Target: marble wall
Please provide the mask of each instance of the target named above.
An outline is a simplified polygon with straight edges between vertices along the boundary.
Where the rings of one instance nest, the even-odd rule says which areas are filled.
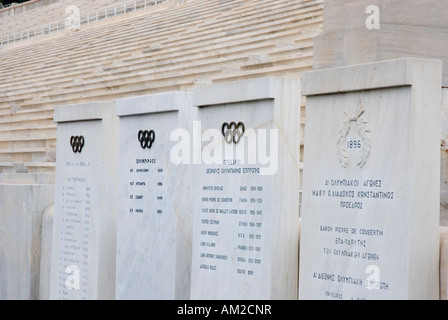
[[[1,206],[0,213],[0,300],[33,300],[39,298],[39,283],[41,248],[40,244],[41,234],[41,222],[44,211],[53,203],[54,191],[54,176],[50,174],[1,174],[0,179],[0,202]]]

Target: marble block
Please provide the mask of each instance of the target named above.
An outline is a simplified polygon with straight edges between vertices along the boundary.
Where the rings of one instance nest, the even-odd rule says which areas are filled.
[[[54,217],[51,270],[50,299],[113,299],[115,288],[116,210],[117,204],[116,195],[118,160],[118,119],[115,115],[115,103],[99,102],[76,105],[55,107],[54,118],[57,123],[56,170]]]
[[[194,208],[191,289],[191,299],[297,299],[299,211],[299,114],[301,98],[300,79],[264,78],[213,85],[196,88],[194,92],[194,105],[198,110],[198,119],[193,132],[194,140],[199,146],[194,154]]]
[[[303,198],[301,216],[299,299],[439,299],[439,232],[441,68],[441,61],[409,58],[368,64],[314,71],[303,74],[303,92],[307,100],[303,181]]]
[[[16,179],[16,174],[1,174],[0,180],[0,300],[34,300],[39,299],[39,284],[41,244],[41,226],[42,216],[47,207],[54,202],[54,186],[48,183],[47,175],[30,175],[29,179],[19,174],[20,178]]]
[[[189,164],[177,165],[171,160],[171,150],[174,144],[171,140],[171,136],[175,130],[188,130],[189,125],[188,121],[192,111],[192,94],[187,92],[171,92],[167,93],[117,100],[116,111],[120,121],[119,156],[118,216],[117,231],[116,299],[190,299],[191,244],[192,198],[193,173]]]
[[[443,72],[442,85],[448,86],[448,66],[445,62],[448,58],[447,54],[448,46],[448,28],[427,27],[404,25],[382,24],[380,30],[369,30],[362,26],[356,29],[347,30],[339,32],[322,35],[314,39],[314,45],[313,68],[318,69],[329,68],[349,65],[369,63],[378,61],[395,59],[409,57],[415,58],[440,59],[444,61],[443,66]]]

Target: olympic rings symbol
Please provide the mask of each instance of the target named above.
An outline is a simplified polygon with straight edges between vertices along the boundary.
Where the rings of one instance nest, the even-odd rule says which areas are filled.
[[[70,144],[74,153],[81,153],[82,150],[84,146],[85,140],[86,139],[82,136],[71,136],[70,140]]]
[[[155,140],[155,133],[153,130],[147,131],[149,130],[142,131],[144,130],[140,130],[138,134],[138,140],[140,143],[140,144],[143,149],[147,148],[149,149],[151,148],[153,143]]]
[[[245,132],[245,126],[243,122],[231,122],[230,124],[226,122],[227,123],[223,123],[222,128],[222,133],[226,142],[226,143],[231,144],[233,140],[233,143],[238,144],[240,141]]]

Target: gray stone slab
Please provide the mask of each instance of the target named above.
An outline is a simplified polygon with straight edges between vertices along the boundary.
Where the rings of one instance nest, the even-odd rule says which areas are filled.
[[[383,24],[381,30],[368,30],[364,28],[355,29],[333,34],[325,34],[315,39],[314,69],[319,69],[358,64],[409,57],[418,58],[434,59],[446,61],[448,58],[448,29],[411,26],[389,25]],[[443,85],[448,85],[448,63],[444,63],[443,68]]]
[[[300,80],[275,78],[271,77],[196,88],[194,94],[194,103],[198,110],[198,123],[193,133],[194,141],[199,147],[199,155],[195,158],[194,205],[191,287],[191,299],[297,299],[298,256],[299,164],[300,154],[299,141]]]
[[[171,159],[171,151],[175,143],[171,139],[176,130],[189,130],[193,118],[190,114],[194,111],[192,107],[192,94],[187,92],[171,92],[160,94],[118,100],[116,109],[120,119],[118,208],[117,233],[116,290],[116,299],[180,299],[185,300],[190,298],[191,253],[193,204],[192,197],[194,179],[192,167],[188,164],[176,165]],[[139,140],[139,131],[147,131],[146,141]]]
[[[0,300],[33,300],[39,298],[40,257],[41,251],[40,241],[41,237],[41,225],[42,215],[46,208],[54,202],[54,186],[50,185],[24,184],[12,184],[0,184]]]
[[[313,55],[313,69],[322,69],[326,68],[344,66],[344,56],[343,52],[344,46],[344,34],[339,33],[337,34],[322,35],[314,38],[313,47],[314,52]]]

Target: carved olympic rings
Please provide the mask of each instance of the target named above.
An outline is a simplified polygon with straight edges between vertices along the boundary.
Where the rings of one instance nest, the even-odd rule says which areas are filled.
[[[74,153],[81,153],[85,143],[85,138],[82,136],[71,136],[70,140],[70,144]]]
[[[153,143],[155,140],[155,133],[153,130],[147,131],[149,130],[140,130],[138,133],[138,140],[140,143],[140,144],[143,149],[147,148],[149,149],[151,148]]]
[[[233,143],[238,144],[240,141],[245,132],[245,126],[243,122],[237,122],[239,123],[233,122],[229,123],[225,122],[222,126],[222,133],[224,137],[224,140],[229,144]]]

